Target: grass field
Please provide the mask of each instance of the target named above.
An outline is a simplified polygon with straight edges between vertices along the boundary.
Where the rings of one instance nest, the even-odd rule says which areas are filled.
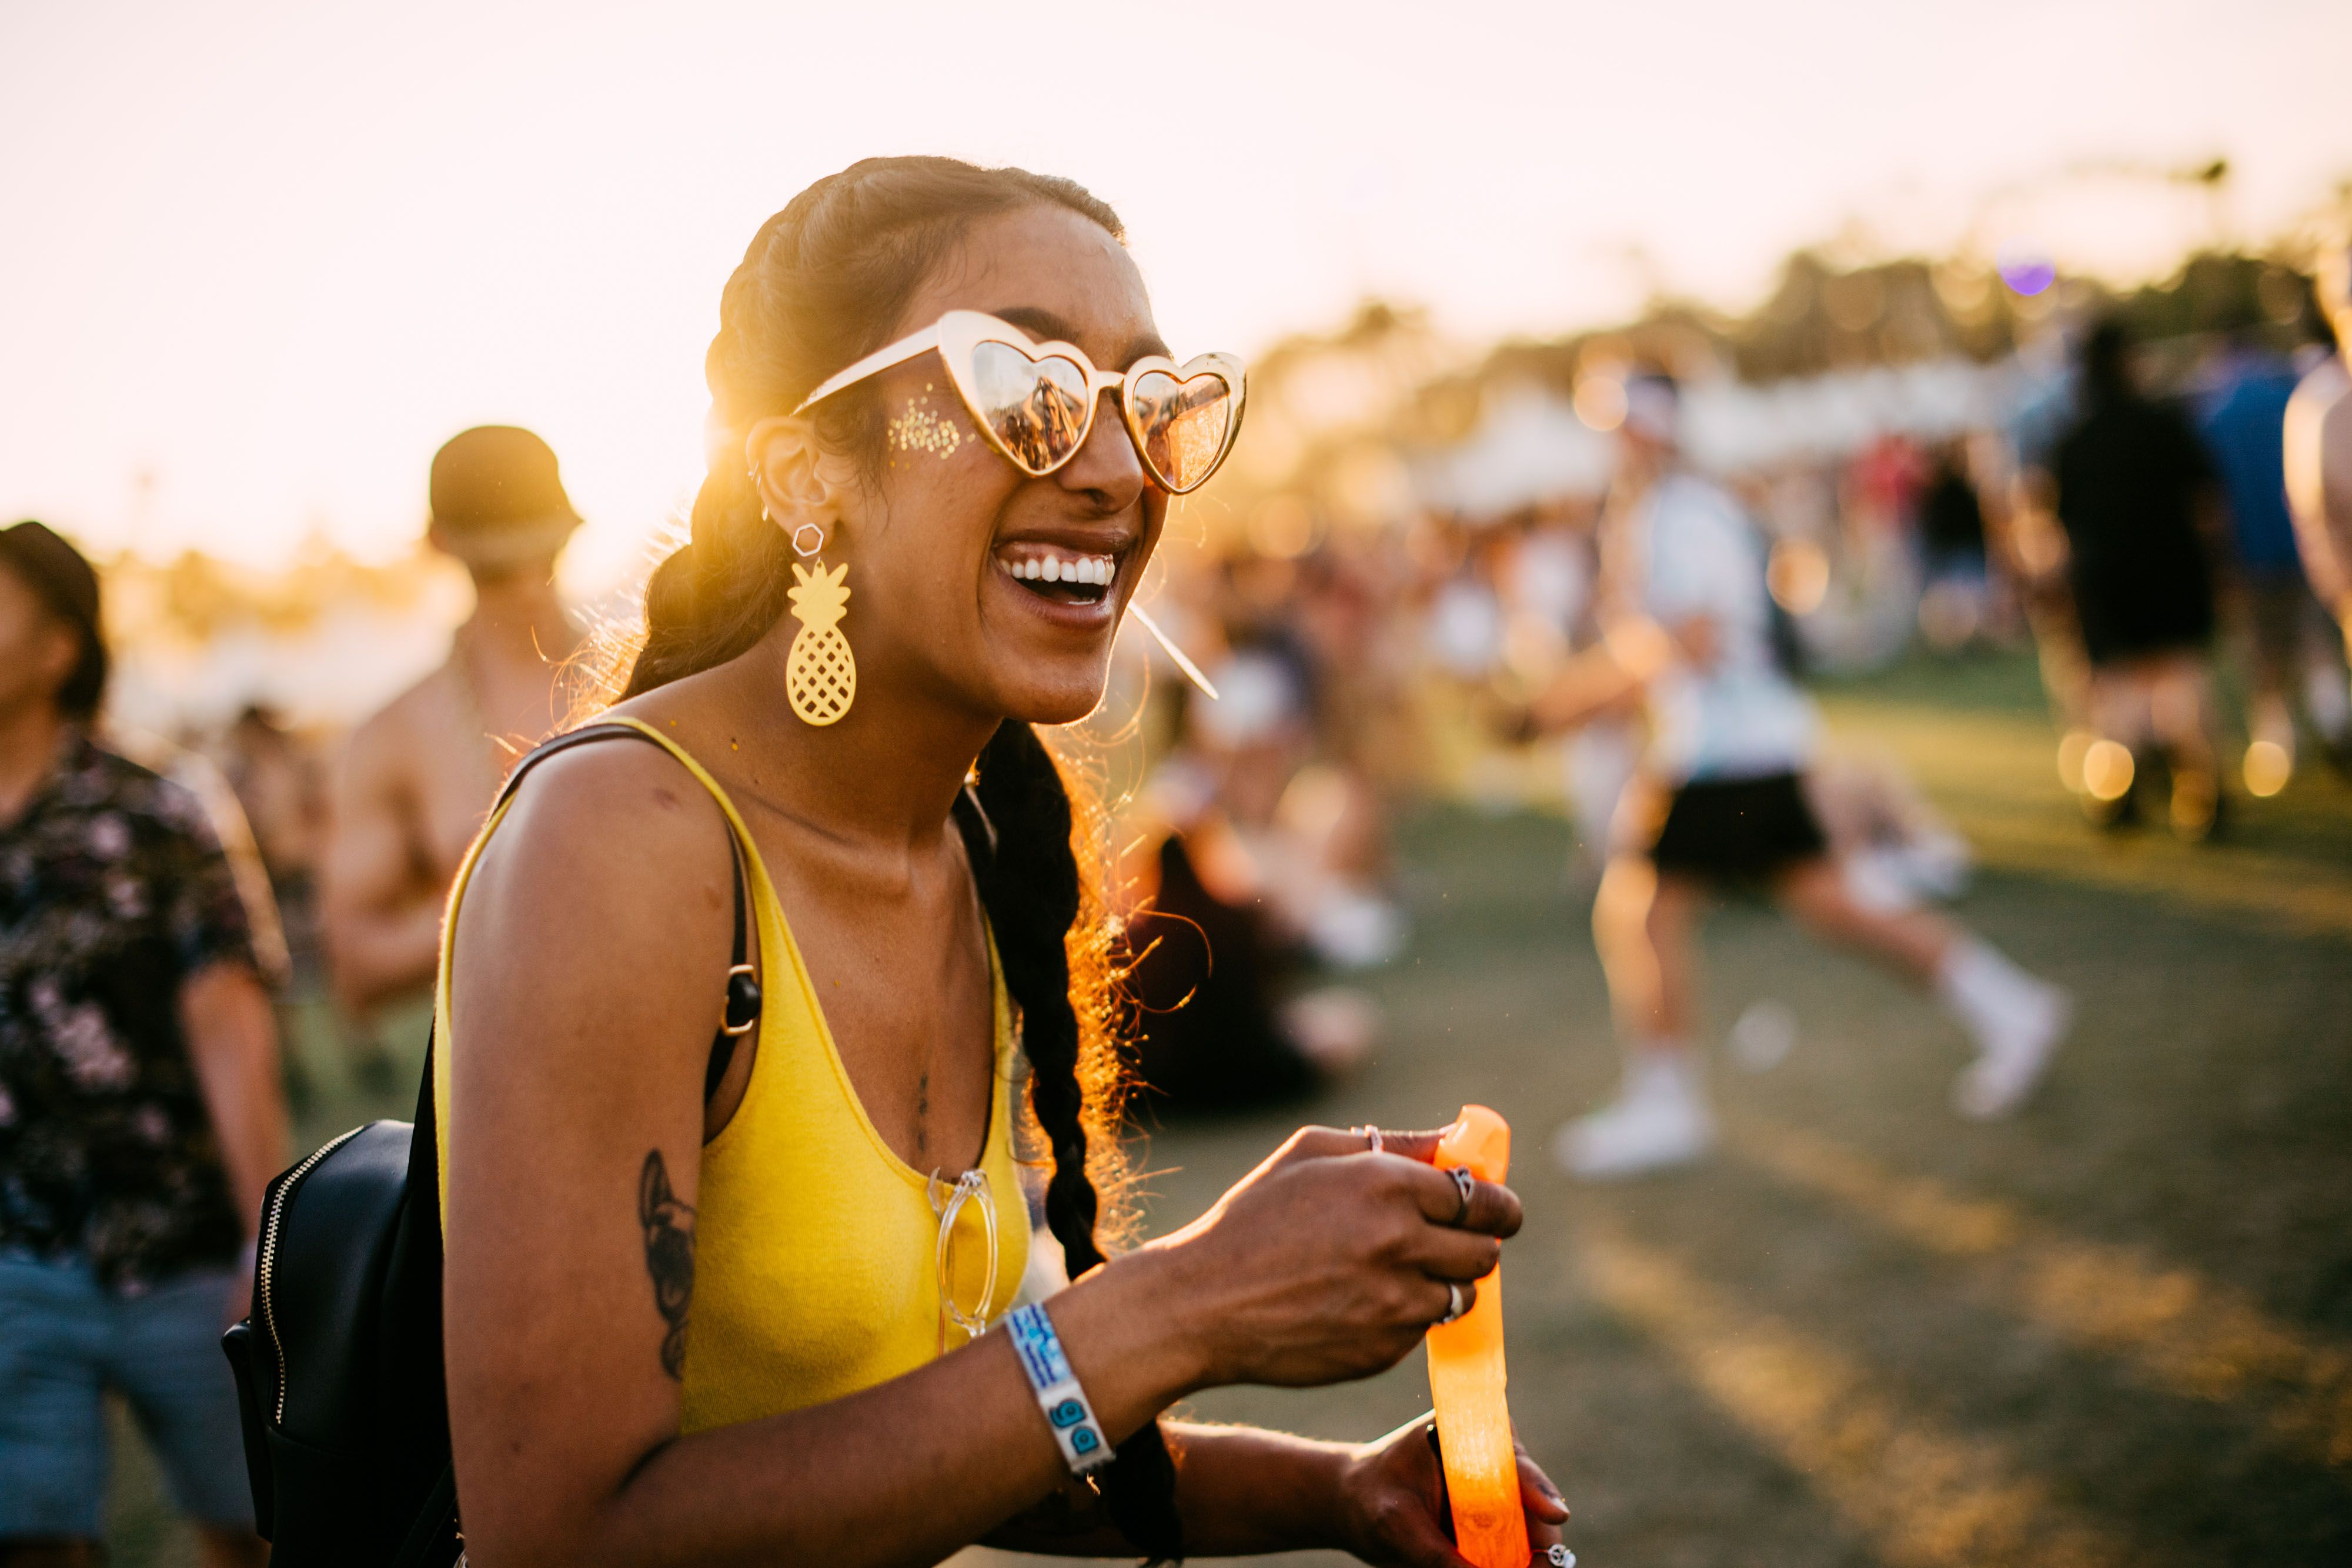
[[[1958,1123],[1945,1107],[1963,1041],[1944,1016],[1873,970],[1816,947],[1759,909],[1716,915],[1706,942],[1715,1034],[1754,999],[1782,1001],[1801,1021],[1796,1050],[1761,1076],[1718,1064],[1728,1146],[1704,1169],[1622,1187],[1574,1186],[1543,1157],[1549,1131],[1610,1089],[1614,1060],[1583,896],[1567,883],[1568,829],[1541,815],[1423,814],[1402,836],[1419,935],[1406,957],[1369,983],[1389,1011],[1391,1039],[1365,1073],[1310,1113],[1329,1124],[1432,1124],[1468,1099],[1495,1104],[1518,1127],[1527,1231],[1507,1249],[1504,1288],[1517,1421],[1576,1510],[1568,1537],[1586,1565],[2339,1563],[2352,1560],[2352,788],[2308,774],[2273,801],[2245,802],[2228,842],[2193,851],[2159,835],[2094,837],[2059,786],[2030,666],[2005,659],[1952,670],[1914,668],[1822,694],[1839,737],[1901,756],[1976,842],[1985,868],[1958,913],[2000,946],[2076,989],[2082,1019],[2044,1092],[2019,1120],[1987,1129]],[[1198,1400],[1196,1414],[1360,1438],[1413,1416],[1426,1403],[1418,1357],[1370,1383],[1307,1393],[1227,1389]],[[1295,1116],[1162,1131],[1151,1145],[1153,1227],[1187,1220],[1285,1134]],[[185,1540],[159,1514],[152,1472],[131,1455],[117,1489],[118,1563],[186,1563]],[[333,1085],[313,1122],[340,1124]]]

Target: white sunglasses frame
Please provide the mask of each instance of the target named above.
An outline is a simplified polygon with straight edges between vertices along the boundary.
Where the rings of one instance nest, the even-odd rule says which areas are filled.
[[[1151,483],[1172,497],[1196,491],[1223,466],[1240,432],[1246,398],[1246,369],[1237,357],[1221,353],[1202,354],[1181,366],[1163,355],[1146,355],[1119,373],[1099,371],[1081,349],[1059,340],[1039,343],[1010,323],[982,311],[949,310],[931,325],[866,356],[821,383],[793,411],[795,418],[843,390],[928,352],[938,351],[968,412],[987,444],[1026,475],[1045,478],[1074,459],[1090,437],[1103,392],[1117,392],[1121,422]],[[1034,467],[1013,453],[984,417],[964,380],[975,348],[987,341],[1012,347],[1034,363],[1057,357],[1075,363],[1087,378],[1085,425],[1066,455],[1044,468]],[[1133,382],[1157,371],[1182,385],[1206,373],[1219,377],[1229,389],[1231,409],[1220,447],[1201,477],[1180,488],[1169,483],[1145,455],[1145,441],[1127,392]]]

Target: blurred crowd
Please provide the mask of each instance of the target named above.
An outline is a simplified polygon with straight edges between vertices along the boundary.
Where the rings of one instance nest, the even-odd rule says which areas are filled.
[[[2347,516],[2342,414],[2321,434],[2347,379],[2333,337],[2352,325],[2341,256],[2322,268],[2307,334],[2253,326],[2151,347],[2110,317],[2053,321],[1978,421],[1874,434],[1843,452],[1722,465],[1678,451],[1675,464],[1715,485],[1759,556],[1761,636],[1783,675],[1853,676],[1906,658],[1962,664],[1982,652],[2032,647],[2061,739],[2055,764],[2094,825],[2119,831],[2153,819],[2191,842],[2224,831],[2233,799],[2273,796],[2309,765],[2352,770],[2344,628],[2352,614],[2341,566]],[[1345,979],[1400,948],[1407,924],[1386,852],[1386,821],[1399,802],[1434,798],[1561,808],[1578,827],[1578,872],[1598,881],[1644,773],[1659,713],[1636,695],[1548,729],[1522,718],[1589,665],[1625,612],[1608,518],[1633,493],[1622,457],[1606,481],[1492,511],[1415,507],[1384,528],[1341,528],[1284,497],[1213,539],[1193,569],[1173,570],[1157,611],[1222,693],[1213,704],[1167,674],[1139,702],[1151,770],[1134,800],[1125,880],[1156,949],[1137,975],[1154,1082],[1177,1101],[1218,1104],[1292,1092],[1355,1061],[1378,1028],[1377,1011]],[[1803,752],[1802,789],[1848,891],[1862,909],[1889,914],[1955,895],[1967,883],[1969,850],[1890,758],[1824,746]],[[1622,442],[1639,371],[1577,387],[1577,413]],[[1244,1040],[1261,1066],[1246,1077],[1230,1071]]]

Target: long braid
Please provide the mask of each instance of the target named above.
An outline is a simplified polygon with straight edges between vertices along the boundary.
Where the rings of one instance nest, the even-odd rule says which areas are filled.
[[[1030,725],[1008,718],[999,728],[978,761],[978,810],[961,802],[957,815],[994,933],[1007,988],[1021,1009],[1023,1046],[1030,1066],[1030,1105],[1050,1146],[1054,1165],[1045,1197],[1045,1217],[1074,1279],[1106,1260],[1096,1233],[1101,1203],[1088,1167],[1095,1140],[1115,1138],[1118,1063],[1100,1019],[1087,1030],[1072,998],[1070,942],[1074,927],[1085,932],[1086,888],[1072,841],[1072,805],[1062,772]],[[1103,1472],[1103,1494],[1114,1524],[1151,1562],[1177,1560],[1184,1553],[1173,1459],[1156,1421],[1118,1445],[1117,1461]]]

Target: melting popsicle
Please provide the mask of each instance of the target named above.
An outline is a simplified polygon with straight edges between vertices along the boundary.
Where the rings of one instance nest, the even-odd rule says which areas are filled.
[[[1479,1281],[1475,1303],[1460,1320],[1431,1328],[1426,1343],[1429,1375],[1458,1549],[1476,1568],[1528,1568],[1530,1556],[1505,1391],[1506,1375],[1498,1270]],[[1482,1181],[1501,1182],[1507,1174],[1510,1129],[1499,1114],[1482,1105],[1467,1105],[1440,1141],[1434,1162],[1440,1168],[1466,1167]]]

